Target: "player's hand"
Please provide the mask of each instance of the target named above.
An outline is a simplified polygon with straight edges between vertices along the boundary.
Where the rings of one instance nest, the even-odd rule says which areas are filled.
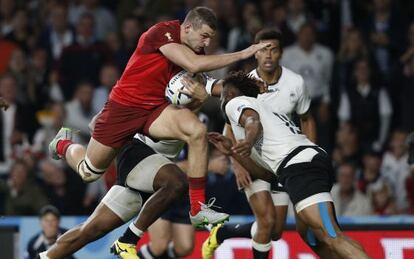
[[[228,138],[219,133],[215,132],[209,132],[208,135],[208,140],[221,152],[225,155],[231,155],[232,153],[232,149],[231,151],[232,145],[232,141]]]
[[[208,96],[208,94],[203,84],[197,81],[186,75],[181,79],[181,81],[184,87],[183,89],[179,89],[178,91],[187,95],[191,96],[193,100],[197,100],[203,103],[207,100]]]
[[[247,48],[243,50],[242,51],[243,55],[243,59],[246,59],[250,57],[256,53],[258,51],[262,49],[270,46],[272,44],[267,42],[267,43],[262,42],[260,43],[254,44]]]
[[[236,182],[239,190],[241,190],[249,186],[252,182],[250,175],[246,169],[240,165],[237,161],[233,161],[233,167],[234,173],[236,177]]]
[[[249,157],[251,153],[251,150],[253,146],[253,143],[250,142],[245,139],[237,141],[237,143],[232,147],[232,151],[235,153],[236,153],[242,157]]]
[[[265,93],[268,92],[268,84],[264,81],[260,79],[255,79],[256,83],[257,84],[259,88],[259,92],[261,93]]]

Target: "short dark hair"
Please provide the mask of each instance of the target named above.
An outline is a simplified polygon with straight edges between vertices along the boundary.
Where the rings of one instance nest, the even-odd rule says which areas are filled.
[[[217,30],[217,18],[213,10],[209,8],[205,7],[196,7],[189,11],[185,18],[184,23],[186,22],[190,22],[193,26],[194,28],[199,29],[204,24],[208,25],[209,27],[215,31]]]
[[[269,28],[265,28],[256,33],[255,38],[255,43],[259,43],[260,41],[267,40],[277,40],[279,43],[281,47],[282,45],[282,33],[274,29]]]
[[[43,207],[42,207],[39,212],[39,218],[43,218],[45,215],[49,214],[49,213],[54,215],[56,218],[60,219],[60,213],[58,209],[55,206],[51,205],[47,205]]]
[[[238,72],[233,72],[224,79],[223,86],[230,85],[236,88],[240,91],[242,95],[256,98],[260,92],[259,86],[257,84],[257,80],[242,71],[236,71]]]

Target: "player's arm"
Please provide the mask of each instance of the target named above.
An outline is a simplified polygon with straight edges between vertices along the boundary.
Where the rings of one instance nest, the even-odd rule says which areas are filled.
[[[162,46],[159,49],[164,56],[177,65],[181,67],[187,71],[193,73],[204,72],[222,68],[231,64],[238,61],[249,58],[253,55],[259,50],[267,46],[269,43],[260,43],[252,45],[244,50],[232,53],[223,54],[217,55],[198,55],[192,50],[184,44],[174,43],[170,43]]]
[[[313,117],[309,111],[301,115],[298,116],[300,116],[300,120],[301,128],[302,132],[306,135],[308,139],[315,143],[316,143],[317,138],[316,137],[316,126],[315,121]]]
[[[253,148],[254,144],[263,131],[259,115],[256,111],[250,108],[245,108],[242,112],[239,119],[239,124],[244,128],[245,132],[245,138],[242,140],[240,140],[233,146],[232,151],[243,157],[248,157],[251,153],[251,149]]]
[[[224,154],[229,156],[240,164],[253,179],[261,179],[270,182],[274,179],[274,174],[270,171],[257,164],[254,160],[249,157],[243,157],[232,151],[232,145],[233,147],[232,140],[228,137],[226,137],[216,132],[209,132],[208,137],[210,142],[215,145],[216,148]],[[239,189],[246,187],[251,183],[251,179],[245,179],[246,183],[241,185],[238,181]]]

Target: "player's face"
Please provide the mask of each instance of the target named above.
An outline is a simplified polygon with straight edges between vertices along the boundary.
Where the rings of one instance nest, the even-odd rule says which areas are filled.
[[[228,102],[232,99],[240,95],[240,94],[239,90],[231,85],[225,84],[227,85],[223,85],[223,88],[220,99],[220,105],[223,112],[225,112],[225,107]]]
[[[186,44],[197,53],[199,53],[204,50],[205,47],[209,46],[210,43],[212,39],[215,35],[215,31],[208,26],[209,25],[204,24],[199,28],[198,29],[193,26],[189,24],[185,27],[186,37]]]
[[[270,43],[270,46],[267,47],[262,49],[257,52],[256,51],[255,57],[257,61],[259,70],[261,70],[268,73],[275,72],[279,64],[279,61],[281,57],[281,51],[280,44],[278,40],[265,40],[259,42]]]

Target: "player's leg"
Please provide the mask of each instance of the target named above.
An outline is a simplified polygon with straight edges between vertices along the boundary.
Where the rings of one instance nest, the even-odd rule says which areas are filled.
[[[111,188],[86,222],[75,227],[63,234],[48,251],[44,252],[41,258],[47,258],[51,259],[58,258],[64,258],[74,253],[89,243],[100,238],[112,230],[120,226],[137,214],[142,204],[142,199],[140,194],[125,187],[116,185]]]
[[[187,256],[191,255],[194,248],[194,228],[191,224],[177,223],[172,223],[172,242],[169,243],[168,247],[168,251],[167,253],[170,258],[178,258]]]
[[[251,207],[256,218],[256,222],[253,222],[245,224],[231,224],[219,225],[213,228],[207,240],[203,243],[202,250],[203,259],[208,259],[213,257],[214,252],[217,248],[224,240],[235,237],[239,237],[252,238],[254,254],[256,252],[255,258],[260,258],[261,254],[265,259],[271,247],[270,243],[275,222],[275,211],[268,208],[273,208],[273,202],[269,191],[270,189],[270,184],[261,180],[255,180],[245,191]]]
[[[322,249],[327,253],[331,252],[331,255],[337,255],[341,258],[369,258],[362,247],[355,241],[350,239],[343,234],[338,225],[333,210],[333,202],[318,202],[320,203],[313,204],[299,211],[298,216],[308,227],[311,232],[315,235],[317,242],[323,243],[321,244],[327,247],[327,249]]]
[[[169,242],[172,240],[172,225],[170,221],[160,218],[152,224],[148,229],[148,231],[150,238],[150,243],[146,244],[141,247],[138,253],[139,257],[143,259],[151,259],[158,258],[162,255],[167,251]]]
[[[189,145],[188,162],[188,169],[187,173],[188,177],[191,208],[192,222],[195,225],[201,225],[210,223],[214,224],[222,222],[228,218],[228,214],[222,213],[214,213],[209,209],[205,212],[199,213],[202,208],[201,203],[205,203],[205,186],[208,158],[208,150],[207,131],[206,127],[198,118],[194,113],[187,109],[169,105],[162,112],[152,123],[148,129],[150,136],[159,139],[177,139],[185,141]],[[205,222],[206,218],[208,222]]]
[[[275,211],[275,222],[274,227],[272,233],[272,240],[275,241],[279,240],[281,237],[286,224],[286,220],[289,202],[289,197],[288,195],[283,188],[277,186],[276,190],[272,190],[271,194],[274,207]]]
[[[324,243],[320,242],[318,242],[314,234],[313,233],[306,224],[306,223],[301,220],[298,216],[296,212],[295,213],[296,229],[299,234],[304,242],[319,256],[322,258],[331,258],[335,259],[338,258],[338,259],[342,257],[340,257],[329,249]]]

